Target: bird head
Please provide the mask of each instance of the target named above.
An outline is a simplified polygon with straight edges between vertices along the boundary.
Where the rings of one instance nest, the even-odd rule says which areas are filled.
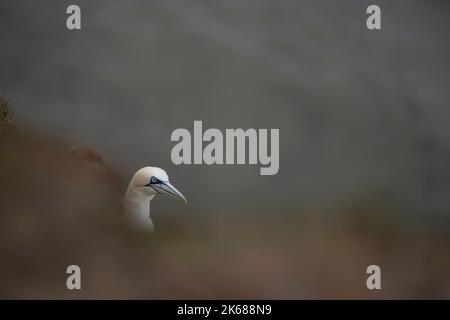
[[[187,203],[186,199],[181,192],[176,189],[169,181],[169,178],[167,174],[163,169],[156,167],[144,167],[137,171],[132,179],[130,183],[130,187],[132,187],[135,193],[152,198],[156,195],[161,194],[165,194],[170,195],[174,197]]]

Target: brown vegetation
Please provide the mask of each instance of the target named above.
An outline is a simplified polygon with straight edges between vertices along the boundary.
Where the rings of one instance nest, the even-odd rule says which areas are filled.
[[[120,200],[125,184],[118,182],[113,173],[95,152],[78,147],[69,148],[49,137],[3,125],[0,134],[0,298],[450,298],[450,257],[447,240],[405,229],[393,219],[388,210],[364,200],[344,215],[321,212],[305,215],[297,212],[266,215],[262,213],[218,218],[198,216],[193,213],[158,215],[158,229],[154,235],[131,234],[122,226]],[[366,266],[378,263],[382,268],[382,289],[379,293],[366,290]],[[66,267],[71,264],[80,265],[82,272],[82,291],[69,291],[66,287]],[[10,113],[3,100],[1,105],[2,123],[11,123]]]

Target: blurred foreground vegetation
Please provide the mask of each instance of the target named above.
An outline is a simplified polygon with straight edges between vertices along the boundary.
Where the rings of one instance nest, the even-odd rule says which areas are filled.
[[[132,234],[122,226],[120,198],[126,186],[94,151],[78,147],[69,147],[51,137],[15,125],[6,102],[2,99],[0,103],[0,262],[0,298],[450,298],[450,248],[447,236],[423,232],[405,227],[394,213],[370,199],[356,199],[344,214],[337,214],[338,209],[329,208],[306,215],[295,212],[281,212],[277,215],[258,212],[242,215],[204,217],[191,212],[159,212],[154,216],[158,231],[151,235]],[[370,293],[366,288],[366,266],[377,263],[382,268],[382,291]],[[66,290],[66,267],[71,264],[80,265],[82,272],[82,291],[75,292]]]

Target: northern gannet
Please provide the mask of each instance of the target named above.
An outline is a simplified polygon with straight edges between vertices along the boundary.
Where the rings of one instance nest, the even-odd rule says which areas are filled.
[[[131,180],[125,195],[124,199],[125,219],[128,225],[135,229],[145,231],[154,231],[154,226],[150,216],[150,201],[158,194],[166,194],[171,195],[180,200],[187,202],[185,197],[170,183],[167,173],[163,169],[156,167],[145,167],[140,169],[136,172]]]

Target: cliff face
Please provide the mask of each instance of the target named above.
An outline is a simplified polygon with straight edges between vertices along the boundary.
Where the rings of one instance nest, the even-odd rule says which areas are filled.
[[[322,204],[331,205],[376,192],[386,194],[386,201],[396,202],[407,219],[432,220],[438,227],[450,209],[450,177],[446,172],[450,146],[449,107],[450,62],[448,3],[441,1],[401,0],[376,2],[382,7],[382,31],[371,31],[365,28],[366,9],[370,1],[347,0],[265,1],[156,1],[96,2],[80,0],[83,29],[78,33],[65,29],[66,4],[49,2],[32,4],[22,0],[2,0],[0,4],[0,64],[0,91],[14,101],[17,116],[39,128],[43,128],[57,135],[94,148],[123,167],[125,177],[130,177],[138,166],[153,164],[163,166],[182,186],[197,181],[190,188],[190,208],[208,215],[210,208],[223,214],[238,213],[243,207],[276,212],[282,205],[297,210]],[[267,183],[258,176],[256,168],[229,166],[174,166],[170,158],[170,134],[174,129],[191,127],[194,120],[203,120],[205,128],[280,128],[280,172]],[[271,200],[261,202],[260,194]],[[230,201],[221,201],[224,193]],[[201,196],[208,189],[208,197]]]
[[[18,128],[4,102],[0,106],[0,297],[54,297],[139,298],[184,297],[315,298],[374,297],[364,288],[365,267],[375,261],[389,272],[379,297],[421,298],[450,297],[450,255],[448,233],[450,195],[450,107],[450,61],[448,1],[381,0],[383,30],[373,33],[365,28],[365,9],[372,1],[345,0],[257,1],[76,1],[82,8],[83,31],[68,32],[64,20],[67,3],[2,0],[0,4],[0,92],[12,100],[15,116],[35,129]],[[255,166],[175,166],[170,160],[172,130],[190,127],[194,120],[202,120],[206,128],[280,128],[280,173],[263,179]],[[122,230],[120,200],[128,182],[118,183],[99,155],[123,167],[117,173],[126,180],[142,165],[157,165],[165,168],[190,201],[184,208],[169,200],[154,201],[157,232],[150,237],[139,237]],[[82,292],[69,292],[65,287],[65,270],[68,264],[79,264],[83,271]],[[94,150],[66,145],[70,140]]]

